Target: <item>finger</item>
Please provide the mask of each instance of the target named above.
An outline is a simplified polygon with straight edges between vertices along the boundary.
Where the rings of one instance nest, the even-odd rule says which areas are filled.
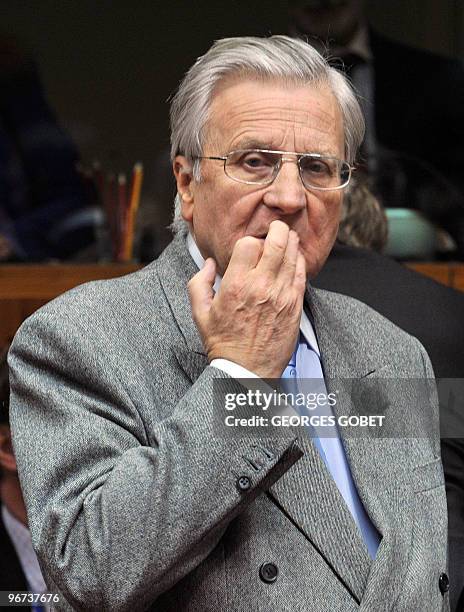
[[[297,291],[303,298],[307,283],[306,266],[306,262],[301,250],[298,250],[297,260],[295,270],[295,274],[293,284],[294,287]]]
[[[214,295],[213,286],[215,281],[216,271],[216,263],[212,258],[208,258],[203,267],[188,283],[188,287],[193,316],[196,321],[202,322],[209,312]]]
[[[294,230],[290,230],[288,240],[287,246],[283,261],[278,275],[282,285],[292,285],[294,281],[299,251],[299,239],[298,235]]]
[[[275,276],[277,275],[283,262],[287,247],[289,234],[289,229],[288,225],[281,221],[276,220],[271,223],[269,227],[269,231],[264,244],[263,254],[257,266],[257,270],[263,273],[270,273]]]
[[[243,278],[245,274],[256,267],[261,257],[263,250],[263,245],[262,241],[251,236],[246,236],[236,241],[228,266],[224,275],[223,280],[227,282],[228,278],[238,277]]]

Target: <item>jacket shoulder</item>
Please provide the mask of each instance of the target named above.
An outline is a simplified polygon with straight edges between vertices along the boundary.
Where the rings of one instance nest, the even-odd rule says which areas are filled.
[[[46,333],[47,330],[60,330],[61,337],[67,334],[80,340],[85,337],[95,345],[101,344],[108,347],[115,342],[122,344],[132,343],[131,338],[140,340],[150,337],[158,340],[169,339],[169,335],[173,333],[172,315],[157,273],[158,263],[154,262],[139,271],[112,279],[93,281],[77,286],[44,305],[30,316],[20,327],[15,336],[15,342],[26,336]]]
[[[114,278],[91,281],[79,285],[58,296],[37,311],[42,313],[60,311],[64,313],[70,313],[75,310],[81,311],[82,306],[91,306],[98,309],[100,305],[106,309],[110,306],[118,307],[124,309],[125,305],[136,300],[143,300],[148,287],[156,290],[159,283],[157,272],[157,262],[153,262],[147,266],[135,272]]]

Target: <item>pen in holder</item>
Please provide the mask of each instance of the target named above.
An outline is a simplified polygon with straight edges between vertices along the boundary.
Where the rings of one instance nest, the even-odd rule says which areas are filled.
[[[126,263],[132,261],[133,255],[135,229],[143,179],[143,165],[139,162],[134,165],[132,174],[129,184],[125,173],[119,173],[117,176],[111,172],[104,174],[99,163],[95,161],[91,170],[81,171],[87,183],[91,182],[93,193],[103,210],[106,227],[98,227],[98,242],[102,243],[99,247],[99,251],[104,250],[108,255],[110,251],[112,261]]]

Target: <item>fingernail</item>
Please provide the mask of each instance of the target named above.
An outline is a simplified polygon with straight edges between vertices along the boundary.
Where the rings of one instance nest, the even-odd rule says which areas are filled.
[[[206,268],[207,272],[209,272],[213,270],[215,263],[213,258],[208,258],[206,259],[203,270],[204,269]]]

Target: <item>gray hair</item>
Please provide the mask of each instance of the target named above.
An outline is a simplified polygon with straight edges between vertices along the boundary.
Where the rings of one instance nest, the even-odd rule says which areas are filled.
[[[218,84],[225,79],[237,75],[268,80],[280,80],[299,85],[303,84],[328,85],[338,102],[343,119],[344,131],[345,157],[349,163],[353,163],[364,136],[364,119],[355,94],[346,77],[328,64],[327,60],[307,42],[282,35],[265,38],[253,37],[239,37],[217,40],[208,51],[196,61],[186,74],[172,100],[170,112],[171,138],[171,159],[182,153],[193,165],[194,180],[200,180],[200,162],[195,158],[202,155],[206,125],[213,96]],[[176,233],[185,223],[180,214],[181,201],[178,193],[175,199],[174,219],[171,227]]]
[[[343,199],[342,211],[337,238],[339,242],[348,246],[365,248],[379,252],[383,251],[387,243],[388,237],[388,221],[384,208],[377,198],[370,190],[367,181],[361,177],[352,177]]]

